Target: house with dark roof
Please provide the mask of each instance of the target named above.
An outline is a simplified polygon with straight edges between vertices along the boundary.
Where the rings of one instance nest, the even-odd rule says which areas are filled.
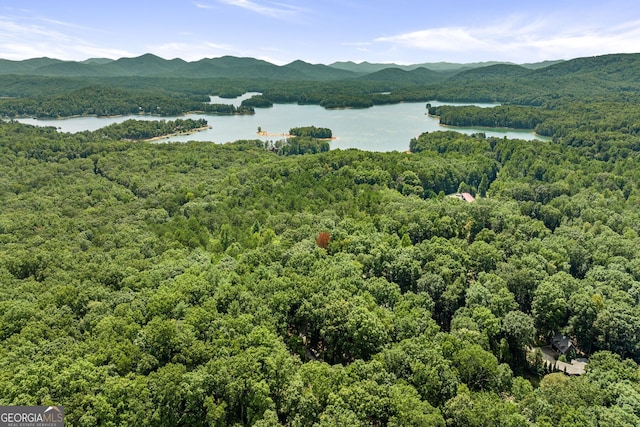
[[[560,354],[565,355],[572,351],[576,351],[570,338],[565,335],[558,333],[552,337],[551,342],[551,348]]]

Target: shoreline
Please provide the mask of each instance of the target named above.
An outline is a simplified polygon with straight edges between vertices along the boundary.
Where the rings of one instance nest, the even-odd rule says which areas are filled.
[[[453,130],[460,129],[472,129],[481,131],[485,130],[488,131],[492,131],[501,132],[499,131],[518,132],[531,134],[542,139],[543,141],[552,139],[552,137],[548,137],[543,135],[537,134],[534,129],[527,129],[507,127],[497,127],[475,126],[471,127],[459,126],[443,124],[439,122],[438,125],[441,127],[448,128]],[[440,117],[438,116],[429,116],[432,117]]]
[[[260,131],[256,133],[259,136],[278,136],[287,138],[291,138],[295,137],[295,135],[283,133],[271,133],[264,131]]]
[[[170,120],[176,118],[195,114],[215,116],[252,115],[256,113],[227,113],[209,112],[202,110],[196,110],[192,111],[189,111],[168,116],[151,113],[133,113],[109,115],[85,114],[80,114],[67,116],[45,117],[39,117],[27,114],[21,114],[13,116],[14,117],[4,116],[0,117],[0,118],[9,120],[16,119],[51,120],[51,121],[58,120],[62,121],[67,119],[86,118],[96,118],[100,119],[105,118],[112,118],[131,117],[131,119],[136,120],[136,117],[151,117],[158,118],[158,120]]]
[[[257,132],[257,136],[268,137],[272,136],[277,137],[293,138],[297,137],[296,135],[283,133],[270,133],[266,131]],[[330,137],[332,138],[314,138],[314,139],[330,141],[328,140],[335,140],[338,138],[335,136]]]
[[[144,139],[139,140],[139,141],[148,142],[160,140],[173,137],[175,136],[188,135],[198,132],[207,130],[213,128],[209,125],[198,128],[196,128],[188,130],[189,131],[176,132],[169,134],[158,136],[152,138]]]

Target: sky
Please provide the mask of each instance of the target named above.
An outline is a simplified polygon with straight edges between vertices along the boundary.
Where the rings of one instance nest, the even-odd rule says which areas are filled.
[[[258,58],[280,65],[300,59],[306,62],[328,64],[338,61],[409,64],[441,61],[463,63],[490,61],[525,63],[616,53],[640,53],[640,3],[636,0],[567,0],[508,1],[344,0],[117,0],[101,1],[3,0],[0,6],[0,58],[14,60],[43,57],[71,60],[131,57],[151,53],[167,59],[180,58],[190,61],[227,55]]]

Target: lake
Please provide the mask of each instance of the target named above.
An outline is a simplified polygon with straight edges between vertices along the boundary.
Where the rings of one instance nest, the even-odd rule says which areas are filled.
[[[317,105],[277,104],[270,108],[256,108],[255,115],[235,115],[231,116],[195,114],[189,114],[180,118],[205,119],[212,128],[188,135],[175,136],[157,141],[207,141],[222,143],[245,139],[258,139],[275,141],[282,138],[277,136],[258,136],[258,128],[271,134],[285,134],[293,127],[312,126],[330,128],[337,139],[331,141],[331,149],[345,149],[354,148],[370,151],[408,151],[410,140],[422,133],[452,129],[467,134],[482,132],[489,136],[525,139],[546,139],[528,131],[488,128],[451,128],[441,126],[437,118],[426,116],[426,102],[409,102],[397,104],[376,106],[364,109],[337,109],[329,110]],[[34,119],[19,119],[20,122],[42,126],[53,126],[64,132],[76,132],[96,129],[133,118],[140,120],[171,120],[177,117],[131,116],[105,118],[89,117],[78,117],[63,119],[44,120]],[[253,95],[249,93],[231,100],[212,96],[210,102],[239,105],[241,101]],[[432,106],[445,105],[469,105],[431,101]],[[472,104],[484,107],[490,107],[498,104]]]

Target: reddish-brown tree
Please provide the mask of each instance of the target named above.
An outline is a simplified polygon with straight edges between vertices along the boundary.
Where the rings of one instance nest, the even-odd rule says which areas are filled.
[[[320,247],[326,249],[328,246],[331,238],[329,233],[327,232],[321,232],[316,239],[316,244]]]

